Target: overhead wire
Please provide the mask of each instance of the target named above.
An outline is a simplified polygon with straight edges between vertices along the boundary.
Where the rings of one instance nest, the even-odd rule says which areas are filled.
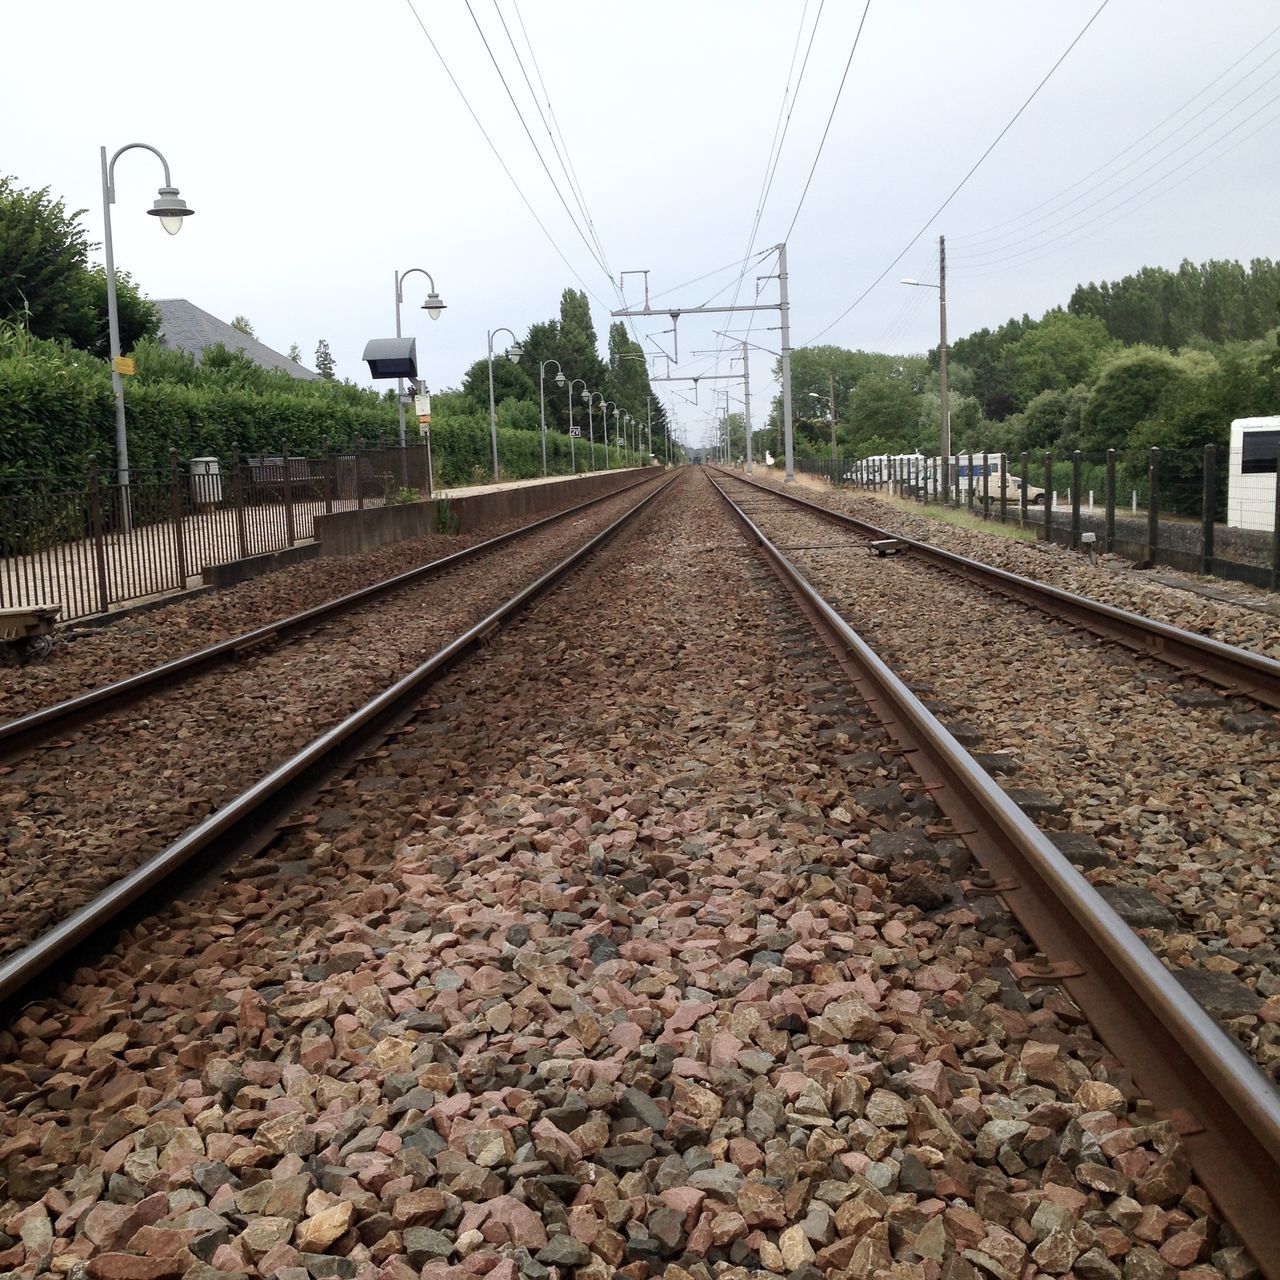
[[[1017,110],[958,183],[902,249],[859,296],[832,321],[802,345],[808,345],[834,327],[859,305],[875,289],[937,219],[966,185],[986,159],[1027,109],[1109,4],[1111,0],[1102,0],[1098,7]]]
[[[579,237],[600,270],[607,275],[611,274],[577,221],[551,171],[508,84],[506,76],[495,56],[470,0],[463,1],[480,38],[528,140],[561,205]]]
[[[1002,238],[991,234],[1020,222],[1066,195],[1110,167],[1179,115],[1271,40],[1280,32],[1279,24],[1176,108],[1114,155],[1076,181],[1020,214],[973,233],[952,237],[952,244],[958,247],[984,242],[990,236],[996,239]],[[1186,127],[1279,54],[1280,50],[1275,50],[1254,67],[1240,77],[1175,129],[1175,133]]]
[[[789,241],[802,209],[815,173],[842,95],[851,65],[859,44],[872,0],[866,0],[860,21],[820,140],[813,161],[787,232],[782,238],[783,242]]]
[[[1025,234],[1014,233],[985,242],[997,247],[969,252],[953,253],[955,261],[972,261],[1005,253],[1021,244],[1028,244],[1056,229],[1074,221],[1087,212],[1115,196],[1157,169],[1220,123],[1280,77],[1278,70],[1243,98],[1172,149],[1075,212],[1049,223],[1039,231],[1029,231]],[[1231,127],[1214,141],[1219,141],[1247,123],[1276,101],[1278,97],[1272,97],[1259,108]],[[1091,188],[1069,203],[1075,203],[1114,182],[1121,175],[1114,175]],[[1155,144],[1138,158],[1143,158],[1160,144]],[[1205,151],[1203,147],[1190,158],[1195,159]],[[1047,214],[1035,221],[1042,222],[1053,214]]]
[[[558,256],[587,293],[601,305],[606,305],[594,292],[573,265],[534,208],[471,104],[417,10],[413,0],[404,0],[467,110],[519,197]]]

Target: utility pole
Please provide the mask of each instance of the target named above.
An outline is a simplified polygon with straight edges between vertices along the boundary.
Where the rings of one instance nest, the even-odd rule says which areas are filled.
[[[946,294],[946,261],[945,236],[939,235],[939,261],[940,337],[939,355],[940,363],[940,381],[941,421],[940,452],[943,460],[950,458],[950,434]]]
[[[831,434],[831,454],[833,466],[837,461],[836,412],[834,396],[834,372],[829,369],[829,399]]]
[[[615,318],[662,315],[670,317],[674,326],[678,326],[679,316],[687,314],[746,312],[777,309],[780,315],[783,415],[783,424],[785,435],[785,482],[794,483],[793,421],[791,380],[791,358],[788,272],[787,267],[786,244],[782,243],[773,247],[778,253],[779,302],[773,303],[739,304],[724,306],[705,306],[654,310],[648,303],[642,308],[622,308],[609,313]]]
[[[794,483],[793,421],[791,375],[791,356],[787,251],[785,242],[779,245],[779,269],[782,381],[785,448],[785,462],[784,483]]]
[[[746,472],[749,476],[753,471],[752,442],[752,432],[750,406],[749,368],[748,343],[744,338],[742,344],[743,377],[744,385],[744,418],[746,438]]]

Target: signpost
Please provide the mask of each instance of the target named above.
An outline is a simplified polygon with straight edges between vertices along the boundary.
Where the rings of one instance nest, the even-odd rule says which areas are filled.
[[[427,495],[430,496],[433,490],[431,449],[430,438],[431,404],[429,393],[423,392],[414,395],[413,399],[421,436],[424,442],[426,451],[426,483]]]

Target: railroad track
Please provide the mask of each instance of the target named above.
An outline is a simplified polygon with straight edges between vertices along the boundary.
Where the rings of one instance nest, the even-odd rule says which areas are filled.
[[[101,1274],[177,1274],[195,1259],[300,1266],[315,1278],[350,1274],[369,1250],[404,1275],[460,1257],[514,1278],[528,1250],[545,1267],[764,1271],[864,1275],[934,1258],[945,1273],[1161,1276],[1201,1261],[1242,1280],[1254,1265],[1184,1164],[1191,1135],[1136,1104],[1140,1092],[1073,1003],[1051,987],[1017,988],[1009,962],[1035,956],[1003,905],[1021,892],[981,882],[924,905],[918,891],[956,835],[883,727],[885,704],[864,704],[712,488],[690,477],[629,537],[522,616],[514,633],[450,674],[375,748],[208,892],[178,903],[14,1024],[0,1076],[0,1193],[24,1208],[0,1224],[0,1264],[61,1272],[77,1248]],[[146,1194],[157,1222],[134,1233],[126,1202]],[[1267,1237],[1253,1237],[1259,1265],[1278,1275]],[[44,1205],[93,1205],[53,1220]],[[155,1192],[188,1189],[166,1212]],[[178,1245],[165,1261],[131,1260]]]
[[[59,961],[124,919],[137,919],[176,893],[196,858],[200,875],[274,839],[288,813],[316,793],[327,777],[356,760],[372,743],[387,735],[432,682],[496,634],[512,618],[613,537],[679,477],[673,476],[660,483],[589,539],[486,612],[483,617],[344,718],[278,763],[240,793],[222,798],[213,811],[114,882],[106,871],[107,887],[0,961],[0,1006],[16,1006],[28,999]],[[121,699],[137,699],[245,650],[242,642],[230,641],[127,681],[57,707],[15,723],[28,745],[62,732],[98,716]],[[501,537],[289,620],[289,630],[313,632],[318,620],[351,610],[353,602],[370,601],[510,542],[521,534],[582,510],[592,502]],[[279,625],[252,634],[254,639],[278,632]],[[20,894],[10,901],[10,908],[23,909]]]
[[[1280,709],[1280,661],[1031,579],[893,532],[736,473],[717,470],[718,474],[841,527],[858,532],[869,540],[895,542],[912,556],[1099,636],[1104,637],[1233,693],[1248,697],[1269,708]]]
[[[136,704],[162,690],[179,685],[209,671],[311,633],[319,626],[331,624],[343,615],[367,607],[408,588],[425,584],[563,521],[576,516],[652,480],[648,477],[569,507],[381,581],[73,697],[0,723],[0,764],[60,738],[110,712]]]
[[[1198,1173],[1267,1275],[1280,1275],[1280,1226],[1275,1215],[1275,1190],[1280,1184],[1280,1096],[1077,870],[899,677],[829,604],[727,490],[722,476],[708,477],[813,622],[902,752],[908,754],[925,790],[950,821],[946,837],[961,841],[981,869],[966,880],[967,892],[1001,897],[1042,953],[1013,970],[1025,982],[1061,985],[1074,999],[1162,1115],[1175,1119]],[[1215,677],[1234,681],[1249,670],[1248,693],[1272,689],[1264,659],[1238,651],[1217,657]],[[762,490],[864,534],[887,537],[881,530],[734,476],[748,493]],[[1132,636],[1175,629],[1099,605]],[[1049,588],[1014,580],[1044,608],[1066,593]],[[963,558],[937,551],[948,568]],[[915,553],[936,550],[906,539]],[[1189,636],[1212,650],[1230,648]],[[1014,576],[991,570],[1001,584]]]

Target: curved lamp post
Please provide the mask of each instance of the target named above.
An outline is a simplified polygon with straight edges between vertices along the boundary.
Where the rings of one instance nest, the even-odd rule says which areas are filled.
[[[615,436],[616,434],[616,416],[619,411],[615,403],[611,401],[604,400],[602,395],[601,402],[603,425],[602,433],[606,451],[606,470],[610,469],[609,453],[608,416],[608,409],[613,408],[615,415]]]
[[[594,433],[592,409],[597,396],[603,405],[604,399],[603,393],[597,392],[589,392],[584,388],[582,399],[588,404],[589,424],[589,437],[592,451],[591,458],[591,464],[594,469]],[[607,422],[605,426],[606,444],[606,459],[607,457]]]
[[[571,470],[576,474],[575,439],[573,432],[574,425],[573,420],[573,395],[575,387],[580,383],[582,388],[581,396],[585,401],[589,395],[584,379],[579,378],[568,381],[569,417],[568,423],[571,446]]]
[[[511,336],[512,342],[506,353],[507,357],[517,363],[524,352],[512,329],[504,327],[488,332],[488,376],[494,482],[499,483],[499,468],[493,371],[493,359],[494,355],[493,340],[496,335],[505,332]]]
[[[121,489],[121,509],[123,528],[127,531],[130,526],[130,505],[128,500],[129,468],[123,379],[118,364],[121,354],[120,333],[110,209],[115,200],[114,172],[116,161],[127,151],[140,148],[151,152],[161,161],[165,183],[158,189],[158,196],[148,214],[157,217],[166,232],[173,236],[180,231],[183,219],[193,214],[172,183],[168,162],[158,149],[146,143],[130,143],[118,149],[108,160],[106,146],[100,147],[104,217],[104,248],[110,352],[112,360],[112,381],[115,403],[118,484]]]
[[[429,281],[429,293],[422,307],[433,321],[438,319],[446,305],[437,293],[432,275],[422,268],[412,268],[404,272],[395,272],[395,334],[397,338],[401,337],[401,306],[403,302],[403,282],[412,274],[422,274]],[[404,483],[408,485],[408,470],[406,446],[405,409],[403,402],[404,388],[403,377],[397,380],[397,397],[399,421],[399,442],[401,450],[402,468]],[[427,455],[427,490],[429,496],[432,489],[430,436],[429,429],[425,435]]]
[[[539,388],[543,477],[547,477],[548,472],[547,468],[546,441],[547,436],[544,383],[545,379],[545,370],[548,365],[554,364],[557,370],[555,377],[556,384],[563,387],[566,382],[566,377],[559,362],[554,359],[548,359],[539,363]]]

